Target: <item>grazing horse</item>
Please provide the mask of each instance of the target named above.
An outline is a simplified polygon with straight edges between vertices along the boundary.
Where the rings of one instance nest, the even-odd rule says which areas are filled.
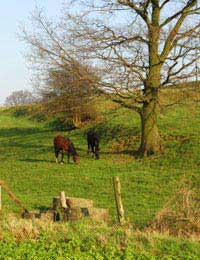
[[[73,144],[69,138],[66,138],[60,135],[58,135],[54,137],[54,149],[55,151],[56,163],[58,163],[58,157],[60,150],[62,154],[61,161],[61,163],[64,163],[63,157],[64,159],[64,154],[66,151],[68,158],[68,162],[69,164],[70,154],[73,156],[73,160],[77,165],[78,161],[78,155],[75,148]]]
[[[94,130],[92,130],[88,132],[87,135],[88,151],[88,155],[90,152],[90,147],[93,154],[94,156],[95,154],[96,159],[99,159],[99,146],[100,138],[98,133],[93,131]]]

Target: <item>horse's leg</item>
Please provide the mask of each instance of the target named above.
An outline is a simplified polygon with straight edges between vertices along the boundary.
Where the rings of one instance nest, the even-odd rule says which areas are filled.
[[[61,164],[65,163],[64,162],[64,151],[62,149],[61,160]]]
[[[92,149],[93,156],[95,156],[95,152],[94,147],[96,146],[92,145],[91,146],[91,151]]]
[[[58,160],[59,150],[55,150],[55,153],[56,163],[58,163]]]
[[[68,159],[67,162],[70,163],[70,153],[68,151],[67,156]]]
[[[90,151],[90,145],[88,141],[88,150],[87,152],[89,155]]]
[[[96,159],[99,159],[99,151],[97,147],[95,147],[95,155]]]
[[[96,141],[95,148],[95,153],[96,159],[99,159],[99,143],[100,142]]]

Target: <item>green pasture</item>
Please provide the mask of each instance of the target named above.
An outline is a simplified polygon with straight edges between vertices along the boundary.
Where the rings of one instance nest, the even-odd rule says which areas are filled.
[[[59,132],[52,129],[47,121],[33,119],[28,113],[21,113],[19,109],[0,109],[0,179],[4,181],[28,209],[32,210],[50,207],[53,197],[58,196],[60,191],[64,190],[67,196],[79,197],[93,199],[95,207],[103,207],[108,209],[113,222],[117,221],[113,188],[113,176],[119,176],[122,188],[122,197],[126,218],[137,228],[145,228],[153,222],[156,214],[172,196],[181,179],[185,178],[188,183],[199,192],[200,188],[200,150],[199,139],[200,117],[200,104],[196,102],[181,106],[176,106],[159,115],[159,125],[164,147],[163,155],[142,159],[135,159],[134,152],[139,145],[140,123],[138,115],[126,109],[113,106],[102,108],[99,120],[76,130]],[[80,163],[76,166],[72,163],[63,165],[56,165],[53,150],[53,136],[58,133],[70,137],[78,151]],[[89,128],[96,128],[101,134],[101,157],[99,161],[87,155],[87,147],[85,133]],[[21,212],[3,192],[3,210],[7,212]]]

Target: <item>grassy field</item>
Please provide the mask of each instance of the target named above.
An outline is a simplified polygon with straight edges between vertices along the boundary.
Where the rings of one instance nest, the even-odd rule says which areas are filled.
[[[70,164],[60,165],[55,164],[52,141],[54,136],[57,132],[50,130],[45,122],[41,123],[31,120],[28,115],[18,116],[15,110],[0,110],[0,149],[1,177],[27,207],[31,210],[50,206],[53,197],[58,195],[61,190],[65,191],[67,196],[88,198],[94,200],[95,206],[108,208],[112,219],[116,220],[114,195],[113,190],[113,176],[119,176],[122,187],[122,196],[126,216],[136,227],[141,228],[148,226],[153,220],[155,215],[168,200],[183,177],[198,191],[200,187],[200,173],[199,169],[200,163],[199,131],[200,123],[200,106],[198,102],[187,106],[178,106],[160,115],[159,124],[165,150],[162,156],[136,160],[132,154],[139,144],[140,125],[138,116],[132,112],[122,108],[111,107],[108,111],[104,110],[99,121],[86,126],[80,129],[68,132],[62,132],[62,134],[71,138],[77,148],[80,159],[79,165]],[[87,155],[87,149],[85,133],[91,126],[101,131],[101,160],[96,160]],[[19,211],[7,196],[3,193],[3,208],[9,211]]]
[[[64,190],[67,196],[87,198],[93,200],[95,206],[107,208],[113,223],[117,221],[113,188],[113,176],[119,176],[122,188],[122,197],[126,217],[136,229],[144,230],[154,222],[156,214],[163,208],[166,203],[174,194],[183,178],[199,195],[200,185],[200,150],[199,139],[200,117],[200,106],[199,102],[176,106],[159,115],[159,127],[165,149],[163,155],[142,159],[134,159],[134,152],[138,147],[139,143],[140,127],[139,117],[134,113],[126,109],[107,104],[104,110],[105,104],[101,104],[102,108],[99,120],[74,131],[59,132],[51,129],[46,121],[39,122],[26,113],[22,113],[13,109],[0,109],[0,162],[1,166],[0,179],[4,181],[29,210],[42,209],[51,206],[52,198],[59,195],[60,190]],[[58,133],[70,137],[78,150],[80,162],[77,166],[72,163],[63,165],[56,165],[53,150],[53,136]],[[87,155],[87,147],[85,133],[89,128],[96,128],[101,134],[101,157],[99,161]],[[3,191],[3,208],[5,213],[14,212],[19,213],[20,211]],[[199,259],[196,252],[192,258],[153,258],[154,253],[147,258],[118,258],[122,259]],[[97,258],[92,259],[119,259],[117,258]],[[180,241],[174,244],[179,247]],[[195,243],[195,251],[199,252]],[[159,246],[164,247],[163,241]],[[91,258],[76,258],[80,259],[89,259]],[[52,259],[47,257],[43,259]],[[22,257],[19,259],[27,259]]]

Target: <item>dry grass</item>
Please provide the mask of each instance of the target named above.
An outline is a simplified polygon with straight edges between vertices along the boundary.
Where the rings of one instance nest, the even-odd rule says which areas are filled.
[[[133,136],[130,138],[124,139],[120,137],[120,138],[113,141],[113,139],[110,143],[109,141],[109,152],[117,153],[123,151],[132,151],[133,149],[133,144],[139,140],[140,140],[140,136],[138,135],[135,136]]]
[[[74,229],[77,229],[79,225],[83,228],[90,233],[90,231],[95,233],[94,230],[109,229],[108,224],[104,221],[102,221],[103,217],[107,219],[107,211],[104,209],[100,209],[92,208],[92,212],[95,216],[91,218],[82,218],[76,221],[62,222],[53,222],[52,219],[44,218],[39,218],[25,219],[16,214],[0,215],[0,240],[5,239],[3,238],[9,237],[13,238],[19,242],[25,240],[37,240],[42,234],[46,234],[50,238],[57,238],[59,234],[63,234],[67,235],[71,231],[73,230],[74,226],[78,226]],[[100,237],[102,232],[99,232]],[[101,217],[101,222],[100,220]]]
[[[175,192],[174,195],[167,203],[157,214],[155,221],[153,225],[152,230],[156,231],[170,235],[177,236],[190,237],[199,236],[200,232],[200,206],[199,208],[200,201],[196,193],[189,184],[187,184],[185,179],[183,178],[180,183]]]
[[[55,223],[51,221],[44,220],[38,219],[23,219],[18,216],[13,214],[9,214],[6,218],[2,217],[0,224],[0,239],[3,239],[5,236],[10,235],[10,236],[15,238],[17,240],[15,241],[20,241],[28,239],[32,239],[33,240],[38,239],[39,236],[44,233],[51,235],[61,231],[61,230],[66,233],[67,233],[68,229],[67,225]]]

